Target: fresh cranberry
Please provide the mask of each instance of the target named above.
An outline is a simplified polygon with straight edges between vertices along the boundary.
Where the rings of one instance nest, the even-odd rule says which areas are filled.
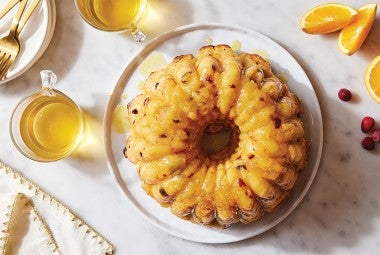
[[[365,149],[370,151],[374,149],[375,147],[375,142],[372,137],[371,137],[368,136],[364,138],[361,142],[362,147]]]
[[[338,93],[338,97],[343,101],[349,101],[351,99],[352,95],[350,91],[350,90],[343,88],[344,89],[340,89]]]
[[[375,120],[371,117],[367,116],[363,118],[361,124],[361,129],[363,133],[367,133],[370,132],[373,127],[375,123]]]
[[[376,142],[379,142],[380,140],[380,127],[377,127],[377,129],[376,127],[371,135],[372,139]]]

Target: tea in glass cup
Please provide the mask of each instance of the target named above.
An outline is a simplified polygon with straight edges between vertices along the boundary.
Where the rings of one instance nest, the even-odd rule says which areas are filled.
[[[137,43],[140,43],[145,40],[145,36],[136,26],[139,20],[142,16],[147,6],[147,0],[75,0],[76,5],[81,15],[89,24],[98,29],[106,31],[116,31],[129,30]]]
[[[61,159],[69,155],[76,149],[80,142],[84,127],[83,115],[81,109],[76,103],[63,93],[53,88],[57,78],[53,72],[46,70],[41,72],[42,82],[42,89],[30,96],[22,100],[15,109],[12,115],[10,125],[10,131],[12,139],[17,148],[26,156],[36,161],[47,162]]]

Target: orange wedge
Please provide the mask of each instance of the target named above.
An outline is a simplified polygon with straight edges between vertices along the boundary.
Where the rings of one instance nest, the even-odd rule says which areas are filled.
[[[310,10],[302,17],[300,25],[302,30],[307,33],[312,34],[321,34],[333,32],[341,29],[350,23],[354,18],[357,14],[357,11],[350,7],[342,4],[325,4],[316,7]]]
[[[370,30],[376,16],[377,4],[368,4],[361,7],[358,11],[358,13],[352,22],[341,30],[338,43],[339,48],[344,54],[351,55],[357,51],[361,46],[365,40]]]
[[[365,75],[365,84],[368,91],[371,96],[376,102],[380,103],[380,55],[379,55],[373,59],[369,64],[366,70]]]

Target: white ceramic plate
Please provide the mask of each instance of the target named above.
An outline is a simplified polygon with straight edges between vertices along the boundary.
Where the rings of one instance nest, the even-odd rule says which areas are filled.
[[[206,24],[202,25],[190,25],[175,29],[152,40],[133,58],[120,77],[107,106],[104,122],[105,148],[110,170],[115,179],[118,186],[128,202],[134,207],[148,220],[161,229],[181,238],[198,242],[209,243],[227,243],[242,240],[259,234],[273,227],[289,215],[300,202],[309,188],[317,171],[322,150],[323,134],[322,120],[319,103],[314,90],[306,74],[294,58],[281,46],[267,37],[254,31],[238,27],[232,27],[220,24]],[[125,135],[116,134],[112,131],[111,122],[112,113],[116,105],[120,103],[126,103],[139,93],[137,85],[144,79],[137,70],[139,63],[154,51],[159,51],[169,62],[175,56],[187,53],[196,53],[201,46],[208,44],[211,38],[213,44],[228,44],[236,40],[241,42],[241,50],[248,52],[256,50],[263,52],[268,52],[274,72],[287,76],[289,88],[301,98],[305,112],[303,119],[305,123],[306,135],[311,142],[311,149],[310,158],[307,169],[301,174],[288,201],[276,211],[266,215],[259,221],[249,225],[237,224],[228,229],[222,230],[209,228],[182,220],[171,214],[169,208],[163,208],[144,192],[140,186],[140,182],[137,176],[135,166],[125,159],[122,152],[125,145]]]
[[[26,71],[39,59],[46,49],[49,44],[53,34],[55,26],[56,12],[55,4],[54,0],[42,0],[33,13],[28,22],[23,29],[19,37],[22,49],[18,58],[6,76],[0,82],[0,84],[5,83],[17,77]],[[19,5],[16,5],[9,13],[0,20],[0,38],[8,34],[12,20]],[[0,0],[0,9],[4,7],[9,0]]]

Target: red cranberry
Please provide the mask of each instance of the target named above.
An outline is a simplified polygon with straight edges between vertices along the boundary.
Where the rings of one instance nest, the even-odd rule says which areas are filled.
[[[247,185],[240,177],[238,180],[238,183],[240,187],[247,186]]]
[[[350,91],[350,90],[343,88],[344,89],[340,89],[338,93],[338,97],[343,101],[349,101],[351,99],[352,95]]]
[[[379,142],[380,140],[380,127],[379,127],[375,128],[375,129],[371,135],[372,139],[376,142]]]
[[[277,129],[281,127],[281,119],[277,118],[275,118],[273,119],[274,123],[275,129]]]
[[[367,116],[363,118],[361,124],[361,129],[363,133],[368,133],[373,127],[375,123],[375,120],[371,117]]]
[[[365,137],[361,142],[362,147],[365,149],[370,151],[374,149],[375,147],[375,143],[373,139],[374,138],[367,136],[369,137]]]

